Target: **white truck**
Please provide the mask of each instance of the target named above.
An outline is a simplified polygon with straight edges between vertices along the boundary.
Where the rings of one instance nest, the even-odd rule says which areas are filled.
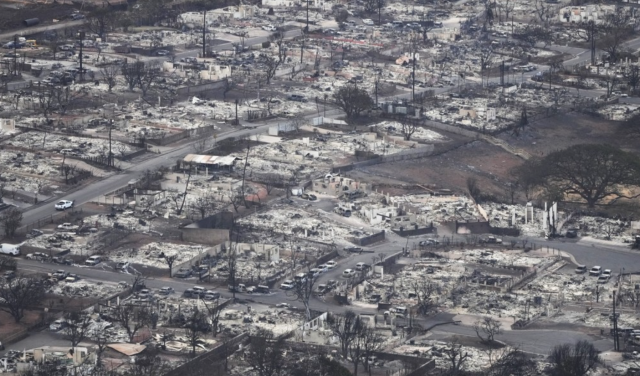
[[[14,244],[2,243],[0,246],[0,254],[10,255],[13,256],[18,256],[20,255],[20,251],[19,247],[23,245],[23,243],[18,244]]]

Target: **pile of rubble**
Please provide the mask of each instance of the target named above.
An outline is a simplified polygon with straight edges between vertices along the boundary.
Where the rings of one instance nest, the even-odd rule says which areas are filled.
[[[206,251],[206,247],[197,245],[177,244],[164,242],[162,243],[153,242],[148,244],[144,245],[139,248],[134,248],[125,250],[123,249],[112,252],[109,255],[110,260],[116,262],[120,262],[143,265],[156,268],[165,269],[169,268],[167,263],[165,257],[171,258],[176,256],[174,266],[187,262]]]
[[[106,299],[122,291],[122,287],[115,283],[103,282],[98,282],[83,280],[77,280],[74,282],[67,282],[63,280],[49,288],[48,292],[52,294],[68,297],[77,297],[101,299]]]
[[[73,136],[63,136],[56,134],[49,134],[38,132],[24,132],[5,142],[4,144],[16,146],[34,150],[37,149],[54,152],[71,156],[86,157],[91,157],[104,156],[108,155],[110,149],[109,140],[93,138],[91,139]],[[118,141],[111,141],[111,150],[116,155],[129,153],[134,150],[128,145]]]

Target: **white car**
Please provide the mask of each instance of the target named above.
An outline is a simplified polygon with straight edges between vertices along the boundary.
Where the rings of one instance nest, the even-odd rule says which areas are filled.
[[[280,289],[285,290],[290,290],[294,288],[295,286],[294,282],[291,280],[286,280],[280,285]]]
[[[262,26],[262,29],[266,31],[275,31],[277,30],[275,26],[271,25],[264,25],[266,26]]]
[[[72,208],[74,206],[74,202],[72,201],[66,200],[62,200],[55,204],[55,209],[58,210],[64,210]]]
[[[71,224],[72,223],[64,223],[62,224],[57,226],[58,231],[59,230],[74,231],[78,229],[79,227],[79,226]]]
[[[346,277],[353,277],[351,276],[355,275],[355,271],[352,269],[347,269],[343,271],[343,276]]]
[[[329,261],[324,265],[326,265],[328,269],[332,269],[336,267],[337,263],[338,262],[336,262],[332,260],[333,261]]]

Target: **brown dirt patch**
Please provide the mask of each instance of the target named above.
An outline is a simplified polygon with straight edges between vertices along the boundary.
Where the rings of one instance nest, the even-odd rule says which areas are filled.
[[[18,334],[23,332],[32,327],[40,321],[42,316],[41,315],[42,311],[26,311],[24,317],[20,323],[15,323],[14,318],[8,313],[0,310],[0,340],[4,343],[6,343],[14,338]]]
[[[566,113],[537,121],[526,128],[520,137],[514,137],[510,134],[504,133],[499,137],[514,146],[528,151],[531,155],[544,156],[550,152],[563,149],[576,144],[595,143],[607,143],[618,146],[629,151],[640,151],[640,145],[635,138],[622,137],[618,132],[620,122],[611,121],[577,113]]]
[[[496,146],[491,145],[481,141],[475,141],[442,154],[421,159],[376,165],[347,173],[350,177],[376,185],[395,184],[418,184],[432,187],[447,188],[459,192],[466,191],[466,179],[471,176],[476,177],[483,191],[503,195],[503,183],[509,180],[508,176],[509,170],[522,163],[521,159]]]

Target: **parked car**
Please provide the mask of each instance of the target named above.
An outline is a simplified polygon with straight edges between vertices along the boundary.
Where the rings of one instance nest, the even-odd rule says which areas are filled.
[[[216,300],[220,298],[220,293],[215,291],[209,290],[207,290],[204,295],[203,298],[205,300]]]
[[[586,273],[588,269],[587,268],[585,265],[578,265],[575,270],[575,273],[580,274]]]
[[[199,286],[194,286],[192,289],[195,294],[201,298],[204,296],[207,290],[203,287]]]
[[[192,274],[192,270],[187,268],[181,268],[176,272],[175,277],[180,278],[187,278],[191,276]]]
[[[368,266],[367,264],[363,262],[359,262],[358,264],[357,262],[355,269],[358,271],[362,271],[369,267]]]
[[[290,290],[294,288],[295,287],[294,282],[295,281],[290,280],[286,280],[280,285],[280,289],[285,290]]]
[[[79,280],[80,279],[78,275],[76,274],[67,274],[69,275],[65,278],[65,282],[75,282]]]
[[[604,284],[608,282],[610,278],[610,275],[605,275],[603,274],[598,277],[597,283],[602,284]]]
[[[353,277],[351,276],[355,275],[355,271],[352,269],[347,269],[343,271],[343,276],[346,277]]]
[[[602,272],[602,276],[606,276],[610,278],[612,275],[612,271],[610,269],[606,269]]]
[[[163,295],[168,295],[174,293],[174,289],[171,287],[163,287],[158,290],[158,294]]]
[[[275,31],[278,29],[275,26],[271,25],[264,25],[266,26],[262,26],[262,29],[266,31]]]
[[[101,263],[102,260],[100,256],[90,256],[85,262],[86,265],[90,266],[94,266],[100,263]]]
[[[26,255],[26,258],[32,260],[37,260],[39,261],[48,259],[48,255],[45,254],[40,252],[34,252],[36,253],[31,253]]]
[[[595,266],[589,271],[589,275],[592,276],[600,276],[602,273],[602,267],[600,266]]]
[[[334,269],[337,264],[338,263],[332,260],[326,263],[326,266],[330,269]]]
[[[52,260],[54,263],[66,265],[71,265],[73,264],[73,260],[69,259],[71,258],[60,256],[56,256],[52,258]]]
[[[55,209],[58,210],[64,210],[72,208],[74,206],[74,202],[73,201],[65,200],[61,200],[55,204]]]
[[[63,270],[58,270],[53,273],[52,272],[52,277],[59,279],[57,280],[62,280],[66,278],[69,274],[69,273]]]
[[[72,223],[64,223],[57,226],[58,231],[59,230],[70,231],[74,231],[78,229],[79,227],[79,226],[71,224]]]
[[[59,319],[50,324],[50,325],[49,329],[54,332],[59,331],[67,326],[67,322],[63,319]]]
[[[119,270],[124,270],[128,268],[129,264],[129,262],[118,262],[116,265],[116,269]]]

